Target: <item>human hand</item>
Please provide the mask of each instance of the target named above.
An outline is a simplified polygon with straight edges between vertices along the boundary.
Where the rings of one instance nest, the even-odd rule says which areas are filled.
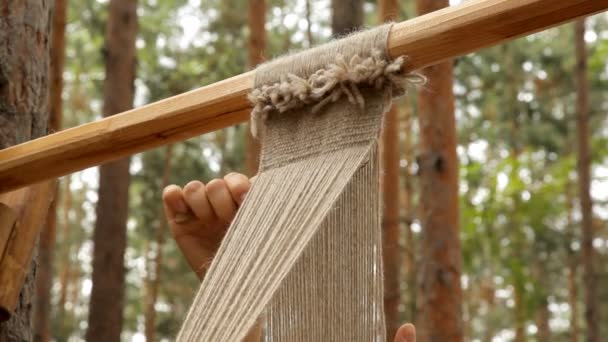
[[[163,202],[172,235],[185,257],[190,266],[202,280],[228,228],[251,185],[250,181],[245,175],[237,173],[230,173],[223,178],[213,179],[205,185],[199,181],[192,181],[182,188],[176,185],[169,185],[163,191]]]

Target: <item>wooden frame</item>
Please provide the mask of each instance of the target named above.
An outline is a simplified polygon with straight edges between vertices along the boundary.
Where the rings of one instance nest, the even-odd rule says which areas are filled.
[[[69,129],[5,149],[0,151],[0,193],[12,190],[47,179],[51,179],[139,152],[247,121],[251,107],[245,95],[251,90],[254,80],[254,71],[252,71],[179,95],[97,121]],[[450,7],[394,25],[390,33],[388,45],[390,56],[408,55],[409,59],[409,68],[413,70],[551,27],[579,17],[593,14],[608,9],[608,0],[469,0],[458,6]]]

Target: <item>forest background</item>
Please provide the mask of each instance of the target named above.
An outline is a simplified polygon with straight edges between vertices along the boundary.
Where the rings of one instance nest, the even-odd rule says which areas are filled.
[[[589,336],[608,336],[608,120],[608,15],[601,14],[579,21],[464,56],[425,71],[430,83],[397,101],[383,140],[385,165],[396,165],[384,171],[385,217],[387,280],[387,308],[389,331],[400,322],[419,322],[424,340],[424,326],[455,333],[456,340],[487,341],[577,341]],[[233,171],[254,175],[255,168],[247,125],[243,124],[134,156],[120,165],[126,171],[102,181],[97,167],[61,178],[55,210],[41,238],[35,332],[40,340],[74,341],[94,339],[90,322],[106,321],[125,340],[173,340],[200,283],[168,235],[160,200],[162,186],[172,183],[182,185],[195,178],[205,182]],[[128,1],[89,0],[83,1],[56,1],[55,16],[65,10],[65,41],[54,40],[50,49],[56,72],[59,51],[66,55],[60,72],[59,100],[50,103],[63,123],[54,130],[76,126],[118,112],[109,104],[121,89],[111,83],[112,61],[132,66],[132,104],[137,107],[242,73],[264,59],[321,43],[356,26],[372,26],[389,17],[400,21],[449,4],[444,0],[403,0],[389,13],[391,2],[322,0],[152,0]],[[432,144],[419,122],[435,121],[448,137],[440,143],[438,160],[455,151],[454,181],[457,197],[428,193],[435,181],[425,170]],[[108,252],[120,263],[94,276],[94,246],[105,239]],[[436,222],[424,215],[432,198],[440,198],[444,209],[455,211],[448,222]],[[107,28],[113,12],[132,11],[137,25],[115,21],[114,30]],[[96,289],[105,287],[106,295],[115,291],[119,304],[93,300]],[[125,232],[124,246],[110,235],[96,236],[95,230],[112,232],[105,224]],[[448,319],[438,323],[428,317],[430,309],[445,306]],[[446,297],[434,295],[443,276],[452,288]],[[433,246],[449,251],[450,260],[432,254]],[[133,56],[116,56],[115,51],[131,51],[125,45],[132,41]],[[588,148],[589,158],[580,158],[580,148]],[[103,210],[103,196],[112,204]],[[441,109],[436,116],[430,108]]]

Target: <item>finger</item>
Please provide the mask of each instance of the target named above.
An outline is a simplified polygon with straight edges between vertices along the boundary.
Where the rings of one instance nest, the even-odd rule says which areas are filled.
[[[227,224],[231,222],[236,212],[236,204],[232,198],[225,181],[222,179],[214,179],[207,184],[207,195],[212,208],[218,219],[222,222]]]
[[[211,207],[204,194],[204,185],[191,182],[183,190],[179,187],[174,185],[166,188],[163,192],[163,202],[173,236],[190,267],[194,270],[201,280],[203,277],[224,234],[211,229],[204,229],[199,216],[209,220],[211,222],[217,220]],[[197,215],[192,211],[196,209]]]
[[[212,222],[217,218],[211,206],[207,194],[207,190],[204,184],[199,181],[191,181],[184,187],[183,196],[187,205],[197,219],[203,224]]]
[[[243,202],[244,198],[250,187],[250,182],[248,178],[244,175],[239,173],[230,173],[223,178],[229,191],[231,196],[235,203],[239,205]]]
[[[184,198],[182,188],[175,185],[170,185],[165,188],[162,195],[165,212],[172,233],[175,238],[182,235],[188,234],[199,229],[200,227],[200,223],[194,216]],[[183,251],[183,246],[180,245]]]
[[[395,342],[416,342],[416,333],[414,325],[408,323],[401,326],[398,330],[395,337]]]
[[[179,186],[175,185],[168,185],[163,191],[162,196],[165,213],[169,221],[173,220],[177,214],[184,214],[188,212],[188,208],[182,196],[182,190]]]

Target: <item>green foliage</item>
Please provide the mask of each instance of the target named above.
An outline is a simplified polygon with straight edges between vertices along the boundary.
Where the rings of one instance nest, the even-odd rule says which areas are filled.
[[[518,290],[522,297],[525,326],[534,326],[535,314],[546,301],[554,308],[567,303],[567,265],[580,244],[575,203],[576,187],[574,148],[575,90],[573,71],[575,66],[572,27],[568,25],[455,59],[455,83],[460,165],[460,219],[465,297],[464,314],[468,340],[486,340],[493,336],[508,336],[515,324],[513,293]],[[136,106],[159,100],[247,71],[247,0],[146,0],[140,1],[136,95]],[[57,340],[81,339],[84,335],[90,286],[91,238],[96,202],[96,174],[90,170],[71,177],[70,206],[61,201],[56,265],[57,280],[54,288],[53,331]],[[133,156],[128,250],[126,259],[127,277],[124,338],[129,339],[143,333],[143,284],[154,254],[156,234],[164,218],[160,209],[161,183],[166,154],[164,147]],[[103,52],[107,1],[70,1],[67,34],[65,84],[65,127],[99,119],[102,106]],[[171,182],[182,186],[194,178],[206,182],[227,172],[243,170],[245,126],[241,125],[188,140],[174,146]],[[169,236],[162,248],[164,257],[157,311],[157,333],[159,338],[173,340],[199,284]],[[608,42],[598,38],[589,43],[589,74],[591,90],[593,160],[596,166],[607,164],[608,142],[605,116],[608,84]],[[268,57],[307,46],[304,29],[299,23],[304,17],[302,2],[298,0],[270,0],[267,13]],[[329,38],[329,2],[313,2],[313,34],[316,44]],[[566,338],[569,311],[552,310],[556,340]],[[589,28],[600,37],[606,37],[608,25],[605,15],[589,19]],[[600,250],[602,279],[601,289],[608,289],[607,246]],[[377,23],[376,2],[366,1],[366,25]],[[60,275],[67,268],[70,272],[66,302],[63,307],[58,307],[64,279]],[[413,2],[403,2],[403,16],[414,16]],[[408,96],[409,109],[415,108],[415,94]],[[608,303],[608,290],[602,290],[602,295]],[[404,296],[414,296],[412,288]],[[602,308],[608,316],[608,306]]]

